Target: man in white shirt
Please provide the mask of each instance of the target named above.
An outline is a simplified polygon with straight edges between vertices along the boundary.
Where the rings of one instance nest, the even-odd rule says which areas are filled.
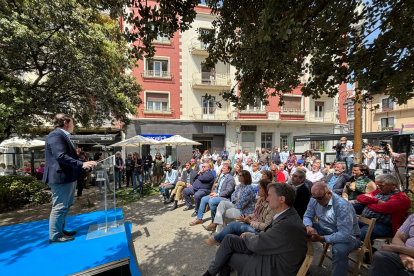
[[[249,173],[252,173],[252,165],[253,163],[251,158],[249,158],[248,157],[247,162],[248,163],[244,164],[243,169],[249,171]]]
[[[346,172],[350,175],[352,174],[353,163],[354,153],[353,144],[350,140],[349,142],[346,137],[342,137],[340,140],[340,142],[342,146],[341,153],[342,151],[342,160],[346,162],[347,168]]]
[[[223,166],[222,162],[222,158],[220,157],[218,157],[217,161],[214,165],[214,169],[216,172],[216,176],[218,176],[221,172]]]
[[[313,183],[315,183],[322,180],[324,177],[324,176],[320,171],[320,164],[318,163],[313,163],[312,168],[312,170],[307,172],[306,175],[306,179],[307,179]]]
[[[280,157],[281,163],[286,163],[289,156],[289,150],[288,146],[284,146],[284,152],[283,150],[280,154]]]
[[[242,160],[243,160],[243,155],[240,148],[239,150],[238,148],[237,153],[235,156],[235,160],[239,159]]]
[[[217,150],[214,150],[214,153],[212,155],[213,163],[215,164],[217,161],[220,155],[217,153]]]
[[[372,146],[373,147],[371,143],[367,143],[365,147],[366,151],[363,151],[363,154],[365,158],[363,163],[369,167],[369,172],[371,175],[375,174],[377,159],[377,157],[375,151],[372,150]]]
[[[246,149],[245,151],[242,158],[243,158],[243,161],[244,165],[247,164],[249,158],[251,159],[252,157],[250,156],[248,151]]]

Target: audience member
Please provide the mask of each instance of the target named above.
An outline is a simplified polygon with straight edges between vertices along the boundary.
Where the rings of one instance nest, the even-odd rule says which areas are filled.
[[[346,182],[351,178],[351,176],[345,173],[346,166],[345,163],[341,162],[337,162],[334,166],[334,173],[331,173],[327,176],[325,181],[328,185],[331,191],[339,195],[342,195]]]
[[[320,163],[315,163],[313,164],[312,165],[312,170],[307,172],[306,174],[306,178],[313,183],[315,183],[321,181],[324,177],[324,176],[320,171]]]
[[[284,174],[280,171],[279,170],[276,164],[272,164],[270,168],[273,175],[273,181],[276,182],[285,182],[287,181]]]
[[[133,188],[134,186],[134,191],[136,188],[136,180],[134,176],[133,178],[133,173],[135,166],[135,162],[133,158],[132,160],[132,153],[128,153],[127,158],[125,161],[126,180],[126,187],[129,187],[131,181]]]
[[[286,166],[288,173],[290,173],[292,169],[296,164],[297,160],[297,157],[295,155],[294,150],[290,150],[289,153],[289,157],[288,157],[286,162]]]
[[[245,149],[242,159],[243,165],[247,165],[248,163],[249,158],[250,160],[251,163],[252,161],[251,159],[253,158],[248,154],[250,153],[246,150]]]
[[[114,168],[115,188],[117,188],[121,189],[122,179],[123,172],[125,164],[123,159],[121,156],[121,152],[117,150],[116,154]]]
[[[213,164],[216,164],[217,161],[220,156],[217,152],[217,150],[214,150],[214,153],[212,155]]]
[[[260,172],[258,163],[254,163],[252,166],[251,176],[252,180],[252,185],[255,189],[258,186],[259,182],[260,178],[261,180],[262,173]]]
[[[261,161],[259,165],[260,170],[261,172],[267,170],[269,170],[269,167],[267,163],[263,161]]]
[[[217,162],[214,162],[214,169],[216,173],[216,175],[219,175],[221,173],[222,167],[223,166],[221,157],[218,157]]]
[[[270,225],[258,234],[246,232],[240,236],[232,235],[226,235],[219,248],[213,261],[203,276],[209,276],[218,274],[223,275],[229,275],[232,267],[240,274],[247,275],[275,275],[292,276],[296,275],[305,257],[307,251],[306,232],[300,219],[293,207],[295,196],[295,189],[291,186],[285,183],[273,183],[268,185],[268,196],[269,208],[276,213]]]
[[[398,179],[397,173],[398,174],[402,177],[400,177],[403,183],[398,183],[397,185],[398,189],[403,190],[406,186],[406,179],[405,175],[406,165],[407,154],[405,153],[395,153],[390,145],[388,143],[387,147],[388,146],[390,152],[390,156],[395,164],[396,168],[393,169],[391,173],[394,176]]]
[[[151,174],[152,168],[152,162],[153,158],[149,152],[147,155],[143,157],[143,177],[142,181],[145,183],[151,183],[152,185],[152,172]]]
[[[292,180],[291,178],[292,184],[296,190],[296,195],[294,205],[294,207],[301,219],[303,219],[303,217],[307,209],[308,204],[310,200],[311,194],[310,189],[305,185],[306,175],[303,171],[299,170],[292,175]]]
[[[223,161],[225,161],[229,159],[229,153],[226,149],[226,147],[224,147],[222,152],[221,153],[221,157]]]
[[[280,171],[284,174],[285,178],[285,181],[286,183],[289,179],[289,174],[287,170],[285,169],[286,167],[284,163],[280,163],[279,166],[279,171]]]
[[[172,190],[175,188],[176,184],[178,181],[178,174],[177,170],[172,169],[171,165],[169,164],[168,163],[165,167],[166,174],[165,181],[166,182],[161,183],[159,186],[160,191],[164,197],[164,200],[168,200],[170,197],[170,190]]]
[[[235,155],[235,160],[239,159],[242,160],[243,160],[243,152],[242,154],[241,149],[238,149],[236,154]]]
[[[41,166],[37,169],[35,177],[37,180],[42,181],[44,172],[45,162],[41,162],[40,165]],[[5,167],[5,165],[3,162],[4,168],[2,165],[3,170]]]
[[[289,147],[288,146],[284,146],[284,152],[283,150],[280,154],[280,159],[281,163],[287,163],[288,159],[290,155],[289,151]]]
[[[262,178],[260,179],[267,179],[272,182],[273,180],[273,176],[272,172],[268,170],[264,170],[262,173]]]
[[[363,154],[365,159],[364,160],[364,164],[368,166],[370,175],[375,175],[376,168],[377,164],[377,157],[375,151],[373,151],[373,147],[371,143],[367,143],[365,146],[365,151],[362,151]]]
[[[303,222],[306,227],[309,240],[313,242],[326,242],[332,244],[333,259],[332,264],[332,276],[346,276],[348,267],[348,256],[350,252],[361,246],[360,234],[360,230],[358,226],[358,220],[354,208],[344,199],[338,195],[331,192],[328,185],[322,182],[318,182],[313,185],[311,192],[312,197],[309,203],[303,219]],[[314,222],[315,215],[319,222]]]
[[[197,219],[190,223],[190,226],[192,226],[203,223],[203,215],[207,204],[209,205],[211,212],[211,226],[213,222],[215,217],[217,207],[221,201],[230,201],[231,196],[235,189],[235,183],[234,179],[231,174],[231,168],[228,164],[222,165],[222,170],[221,175],[212,193],[203,197],[201,200],[199,209],[198,210]]]
[[[340,140],[341,148],[342,146],[341,153],[341,160],[346,162],[347,170],[346,168],[346,173],[350,175],[351,175],[353,167],[353,163],[354,153],[353,144],[350,140],[349,142],[346,137],[342,137]]]
[[[190,210],[194,208],[190,197],[192,195],[194,195],[195,211],[191,216],[193,217],[197,216],[198,211],[201,199],[203,197],[211,192],[211,189],[214,182],[214,174],[212,173],[210,165],[207,163],[202,163],[202,170],[199,171],[197,175],[193,185],[184,189],[183,193],[185,198],[186,208],[184,208],[184,212]]]
[[[157,186],[160,183],[164,174],[163,165],[165,161],[164,158],[164,156],[158,152],[157,152],[155,156],[152,161],[153,165],[154,163],[153,170],[153,182],[151,185],[152,188],[154,184],[154,182]]]
[[[233,178],[235,179],[235,183],[237,187],[240,183],[239,179],[239,175],[242,170],[242,168],[239,164],[235,164],[234,169]]]
[[[271,155],[271,161],[272,161],[277,165],[279,165],[281,162],[280,153],[278,151],[278,147],[274,147],[273,153]]]
[[[139,153],[138,152],[134,152],[133,154],[134,166],[133,176],[134,180],[133,181],[133,185],[135,182],[134,191],[135,193],[137,190],[137,182],[139,183],[140,187],[140,192],[142,195],[143,191],[142,168],[142,164],[143,162]]]
[[[306,150],[304,153],[304,159],[303,157],[304,163],[304,167],[305,167],[309,170],[311,170],[312,166],[313,163],[316,158],[316,156],[314,156],[311,150]]]

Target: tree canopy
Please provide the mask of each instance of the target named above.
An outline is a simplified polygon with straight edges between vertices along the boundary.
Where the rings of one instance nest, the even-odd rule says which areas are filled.
[[[212,23],[216,33],[200,33],[200,37],[208,46],[209,57],[206,62],[213,64],[221,60],[236,67],[239,94],[234,91],[236,87],[222,96],[242,107],[248,104],[252,104],[255,97],[266,103],[269,96],[280,95],[283,105],[283,94],[289,93],[300,84],[299,78],[305,74],[308,78],[301,89],[304,96],[319,98],[323,93],[333,97],[339,92],[338,87],[341,83],[352,83],[359,82],[359,89],[368,91],[364,96],[366,100],[378,94],[385,94],[400,104],[412,97],[414,85],[413,79],[414,65],[413,49],[414,43],[414,1],[380,0],[371,0],[361,7],[361,1],[351,0],[325,0],[277,1],[259,0],[255,1],[239,0],[209,0],[208,3],[217,19]],[[378,35],[375,39],[367,39],[372,32]]]

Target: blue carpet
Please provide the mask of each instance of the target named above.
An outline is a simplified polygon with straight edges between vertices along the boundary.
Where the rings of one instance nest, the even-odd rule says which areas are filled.
[[[129,244],[126,231],[94,239],[86,240],[86,236],[90,225],[96,224],[98,216],[104,216],[104,211],[97,212],[72,216],[66,218],[66,229],[78,231],[73,242],[58,244],[49,244],[48,225],[48,220],[33,222],[22,224],[0,227],[0,275],[51,275],[55,276],[60,275],[67,275],[86,270],[94,267],[130,257],[130,253]],[[118,220],[123,219],[122,209],[117,209]]]

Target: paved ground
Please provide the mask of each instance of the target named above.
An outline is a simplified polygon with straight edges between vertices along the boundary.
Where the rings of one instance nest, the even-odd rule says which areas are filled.
[[[132,236],[133,246],[141,273],[145,276],[158,276],[162,275],[181,276],[196,276],[201,275],[205,272],[214,256],[217,247],[209,247],[202,240],[211,236],[201,225],[190,227],[188,223],[195,219],[191,217],[191,211],[184,212],[182,206],[174,211],[168,211],[169,205],[165,207],[159,194],[122,207],[125,220],[133,223]],[[27,222],[39,220],[48,219],[50,211],[50,204],[46,204],[8,213],[0,214],[0,226]],[[85,191],[82,200],[75,200],[75,205],[71,208],[70,215],[95,211],[98,207],[86,208],[86,195],[90,195],[91,202],[95,201],[97,188],[93,187]],[[331,274],[331,262],[327,258],[324,262],[324,267],[316,267],[321,251],[321,245],[315,243],[315,257],[310,269],[312,276],[327,276]],[[210,223],[210,211],[204,215],[206,225]],[[369,275],[366,271],[361,268],[361,275]]]

